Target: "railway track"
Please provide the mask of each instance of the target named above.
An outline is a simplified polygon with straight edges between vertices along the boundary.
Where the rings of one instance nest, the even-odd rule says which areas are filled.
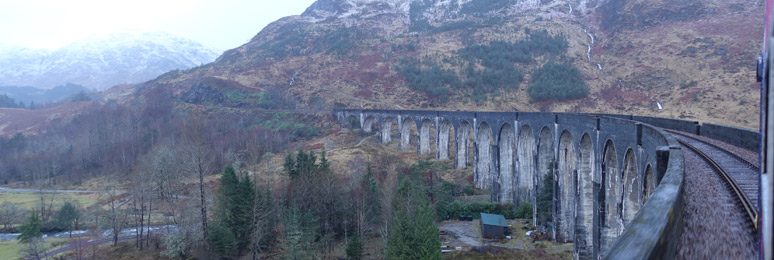
[[[758,176],[759,172],[759,167],[753,163],[741,157],[734,153],[714,144],[702,141],[680,132],[672,131],[668,131],[674,136],[681,145],[691,150],[697,154],[713,168],[725,182],[728,187],[738,200],[752,226],[757,230],[757,220],[758,214],[757,209],[759,180]]]

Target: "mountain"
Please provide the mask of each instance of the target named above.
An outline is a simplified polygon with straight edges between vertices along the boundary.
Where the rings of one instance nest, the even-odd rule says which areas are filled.
[[[123,32],[110,34],[93,36],[74,42],[55,51],[37,50],[8,46],[0,47],[0,85],[31,86],[48,89],[70,83],[96,89],[105,89],[119,84],[136,83],[146,81],[170,70],[186,69],[212,62],[220,52],[193,41],[164,33],[149,33]]]
[[[475,0],[471,1],[389,0],[318,0],[301,15],[283,18],[267,26],[248,43],[223,53],[215,62],[189,71],[170,72],[143,85],[175,88],[176,100],[186,103],[242,107],[261,106],[260,93],[281,93],[301,107],[314,108],[348,107],[414,109],[448,109],[591,112],[636,114],[689,119],[753,128],[758,126],[758,90],[751,65],[760,51],[763,14],[763,2],[690,0],[680,1],[652,0],[617,0],[597,1],[575,0]]]
[[[31,102],[38,104],[53,101],[58,101],[76,94],[80,92],[91,92],[91,90],[79,85],[71,84],[65,84],[67,85],[58,86],[51,89],[42,89],[31,87],[4,86],[0,86],[0,94],[4,94],[13,99],[24,102],[28,107]]]
[[[759,90],[754,78],[753,61],[760,51],[763,14],[763,2],[691,0],[677,1],[653,0],[618,0],[596,1],[574,0],[475,0],[471,1],[389,0],[318,0],[300,15],[285,17],[268,25],[242,46],[226,51],[213,62],[187,70],[173,70],[144,83],[126,85],[96,94],[98,100],[141,106],[162,92],[179,108],[195,108],[216,113],[237,109],[247,113],[254,109],[300,109],[325,110],[337,107],[368,108],[509,111],[543,111],[633,114],[686,119],[751,128],[757,128]]]

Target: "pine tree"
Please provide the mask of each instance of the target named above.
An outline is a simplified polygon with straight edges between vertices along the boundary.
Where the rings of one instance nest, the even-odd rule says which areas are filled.
[[[320,161],[318,165],[318,170],[324,172],[330,171],[330,165],[326,157],[326,153],[324,149],[321,154]]]
[[[245,173],[238,184],[237,191],[233,200],[234,202],[232,212],[231,226],[230,227],[237,241],[237,247],[239,252],[247,248],[250,243],[250,237],[254,229],[253,216],[253,206],[255,203],[255,188],[252,182],[246,173]]]
[[[253,229],[251,240],[251,248],[253,259],[257,259],[257,254],[266,250],[270,250],[274,242],[275,236],[274,230],[275,226],[275,217],[274,206],[270,188],[267,182],[264,192],[256,189],[256,194],[254,202]]]
[[[257,201],[257,203],[261,203],[261,215],[265,216],[266,226],[265,224],[263,235],[260,239],[259,244],[264,248],[269,248],[275,241],[274,230],[277,222],[275,217],[273,199],[270,187],[267,185],[265,193],[261,200]]]
[[[217,200],[218,208],[217,217],[216,221],[220,228],[228,229],[228,232],[219,231],[220,233],[217,238],[213,235],[213,242],[219,242],[222,246],[225,242],[228,246],[229,241],[233,240],[236,244],[232,247],[220,247],[221,250],[229,249],[235,249],[238,256],[239,254],[250,245],[251,237],[253,231],[255,227],[253,206],[255,205],[255,188],[249,177],[245,174],[240,178],[238,178],[233,167],[229,165],[225,169],[221,178],[221,185],[218,191],[218,196]],[[227,239],[226,241],[217,241],[217,239]],[[232,236],[228,238],[225,236]]]
[[[41,229],[42,225],[37,212],[33,210],[30,215],[26,223],[19,227],[20,235],[16,238],[22,243],[27,243],[31,242],[36,238],[42,237]]]
[[[316,156],[313,151],[306,153],[300,149],[296,157],[296,177],[308,177],[315,173],[319,167],[316,163]]]
[[[238,191],[239,181],[232,166],[228,165],[225,169],[220,179],[220,186],[218,190],[217,204],[218,210],[216,214],[216,220],[222,223],[224,227],[231,227],[233,224],[233,209],[236,202],[234,198],[238,196]]]
[[[296,170],[296,164],[293,158],[292,153],[288,153],[288,154],[285,159],[283,166],[284,169],[287,175],[294,179],[298,174]]]
[[[210,236],[210,243],[214,251],[223,259],[230,259],[235,256],[236,242],[234,235],[229,228],[223,226],[221,222],[215,222],[210,228],[211,235]]]
[[[410,181],[409,178],[404,178],[399,186],[393,205],[395,217],[388,237],[387,246],[386,259],[441,259],[439,230],[435,225],[432,210],[429,202],[427,196],[422,189]]]
[[[352,237],[348,243],[346,250],[346,254],[348,258],[354,260],[358,260],[362,259],[363,252],[362,243],[360,237],[356,232]]]
[[[366,201],[371,207],[369,212],[368,217],[372,223],[379,223],[382,212],[382,205],[381,200],[382,196],[380,187],[369,164],[367,168],[367,173],[365,179],[365,183],[367,190],[367,197]]]
[[[79,212],[77,210],[73,204],[69,202],[65,202],[65,204],[60,208],[57,219],[57,225],[63,230],[70,231],[70,235],[71,237],[71,232],[75,225],[80,216]]]
[[[297,207],[292,206],[285,218],[283,222],[284,226],[284,230],[282,239],[280,242],[280,247],[283,252],[280,256],[280,259],[299,260],[312,259],[314,252],[314,231],[310,224],[311,217],[303,213]]]
[[[236,244],[238,239],[236,236],[241,227],[239,222],[240,218],[239,206],[240,200],[240,181],[237,176],[233,167],[229,164],[224,170],[220,180],[221,184],[218,191],[217,204],[218,210],[216,213],[216,218],[212,228],[211,244],[217,253],[225,258],[235,255],[233,250],[238,249]],[[250,218],[250,223],[253,221]]]
[[[544,176],[543,181],[542,189],[538,191],[537,202],[537,220],[539,224],[546,224],[551,221],[552,217],[553,199],[553,163],[549,163],[548,173]]]

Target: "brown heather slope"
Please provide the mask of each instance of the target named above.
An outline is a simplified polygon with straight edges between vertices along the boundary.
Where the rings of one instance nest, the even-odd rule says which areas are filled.
[[[4,136],[8,137],[17,133],[21,133],[26,136],[33,135],[40,133],[46,133],[48,127],[54,123],[65,122],[69,121],[76,115],[85,110],[96,108],[95,102],[82,101],[84,102],[71,102],[65,103],[56,107],[38,110],[33,110],[13,108],[0,108],[0,136]]]
[[[267,26],[248,43],[226,52],[213,63],[184,71],[171,71],[148,83],[116,87],[102,93],[102,101],[114,100],[121,103],[138,105],[157,88],[170,89],[178,107],[199,107],[211,112],[224,108],[252,109],[273,107],[263,105],[260,96],[263,92],[279,93],[297,104],[296,108],[323,110],[339,107],[358,108],[581,112],[635,114],[696,120],[757,129],[759,89],[754,80],[754,60],[760,49],[764,3],[760,1],[720,0],[615,0],[603,1],[569,0],[540,1],[536,0],[513,1],[501,8],[479,12],[464,12],[466,1],[438,1],[412,17],[411,0],[319,0],[302,15],[283,18]],[[510,89],[488,94],[488,100],[475,102],[471,99],[472,89],[465,86],[454,90],[446,103],[411,87],[397,69],[408,59],[419,59],[454,71],[464,81],[466,64],[457,51],[467,46],[489,43],[496,40],[513,42],[527,38],[526,30],[545,30],[554,35],[562,34],[567,38],[568,50],[560,60],[568,60],[581,71],[590,90],[588,97],[569,101],[531,101],[527,89],[531,83],[531,72],[555,57],[537,56],[535,62],[514,64],[524,75],[524,80]],[[5,132],[11,129],[40,130],[14,118],[29,121],[37,112],[30,112],[30,116],[4,117]],[[419,32],[410,31],[417,17],[436,29]],[[589,32],[595,38],[588,59],[587,52],[590,41]],[[660,102],[664,109],[659,111],[655,102]],[[472,2],[487,4],[486,0]]]

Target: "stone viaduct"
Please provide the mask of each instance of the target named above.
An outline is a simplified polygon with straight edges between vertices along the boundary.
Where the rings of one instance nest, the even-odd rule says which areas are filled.
[[[537,191],[543,188],[543,179],[553,173],[554,196],[553,211],[556,241],[574,241],[575,259],[618,258],[622,257],[630,259],[658,258],[674,254],[681,229],[682,212],[683,168],[682,150],[673,137],[654,125],[699,134],[699,122],[634,116],[557,113],[382,110],[363,110],[345,109],[333,111],[339,123],[348,125],[356,123],[366,132],[378,132],[382,143],[389,143],[395,135],[399,140],[399,151],[415,151],[421,155],[432,154],[438,160],[454,160],[456,168],[473,167],[475,188],[490,189],[492,201],[536,204]],[[715,125],[705,124],[706,128],[718,135],[739,136],[734,129],[719,128]],[[536,209],[532,209],[535,222]]]

